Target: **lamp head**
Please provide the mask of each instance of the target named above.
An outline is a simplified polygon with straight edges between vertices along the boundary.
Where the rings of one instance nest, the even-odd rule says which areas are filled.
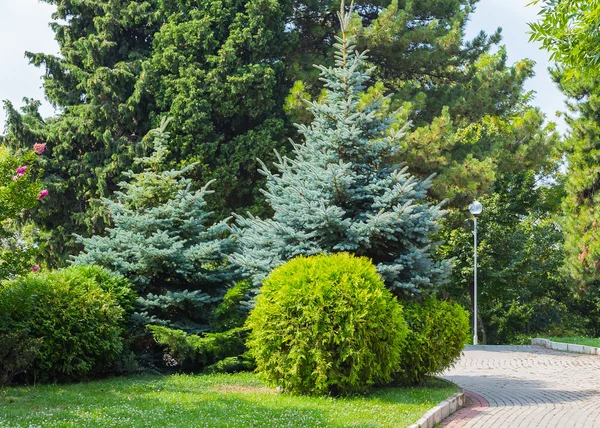
[[[476,217],[480,215],[482,211],[482,207],[483,208],[481,203],[477,201],[474,201],[469,207],[469,211],[470,211],[472,215]]]

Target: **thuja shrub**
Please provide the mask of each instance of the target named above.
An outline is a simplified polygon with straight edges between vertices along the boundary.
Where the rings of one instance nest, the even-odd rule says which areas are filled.
[[[123,349],[123,338],[127,314],[126,308],[131,306],[135,298],[127,280],[121,277],[116,277],[102,268],[91,266],[75,266],[42,274],[33,272],[27,276],[4,282],[0,285],[0,334],[12,331],[27,331],[30,338],[39,340],[40,346],[25,379],[46,382],[77,380],[107,371],[120,356]]]
[[[399,363],[401,351],[407,331],[401,306],[386,288],[370,260],[343,253],[296,258],[277,268],[266,279],[246,324],[251,330],[247,344],[251,355],[255,358],[258,372],[267,384],[281,387],[288,392],[304,394],[343,394],[366,391],[371,385],[389,383]]]
[[[400,369],[397,378],[400,382],[413,384],[423,381],[426,376],[438,374],[453,365],[460,356],[469,331],[468,313],[462,306],[445,301],[441,301],[432,297],[422,302],[416,302],[406,305],[404,309],[404,315],[409,328],[406,344],[402,351]]]

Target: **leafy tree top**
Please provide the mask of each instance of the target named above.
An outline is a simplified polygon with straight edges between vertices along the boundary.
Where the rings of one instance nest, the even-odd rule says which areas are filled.
[[[565,77],[597,75],[597,68],[600,63],[600,34],[598,30],[598,17],[600,13],[600,0],[533,0],[530,5],[541,5],[540,20],[530,24],[531,32],[530,41],[540,41],[543,48],[551,53],[550,59],[562,64],[568,68]]]

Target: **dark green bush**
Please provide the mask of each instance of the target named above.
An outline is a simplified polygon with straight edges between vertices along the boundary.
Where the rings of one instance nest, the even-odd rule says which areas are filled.
[[[22,374],[32,367],[35,360],[38,355],[41,344],[41,339],[32,339],[24,329],[16,332],[0,333],[0,386],[4,386],[10,383],[16,377]]]
[[[187,370],[199,370],[205,367],[214,365],[225,359],[240,356],[246,351],[245,340],[247,333],[244,328],[234,328],[224,332],[206,333],[202,335],[188,334],[181,330],[176,330],[161,326],[150,325],[146,328],[151,331],[155,341],[165,348],[176,364]],[[212,369],[213,373],[217,365]]]
[[[409,332],[402,353],[398,380],[404,383],[419,383],[428,375],[439,374],[452,365],[460,356],[469,332],[469,320],[467,311],[460,305],[430,298],[421,303],[417,302],[405,306],[404,315],[409,328]]]
[[[293,393],[320,394],[341,394],[364,391],[371,385],[388,383],[400,362],[400,354],[407,331],[401,306],[386,288],[370,260],[342,253],[328,256],[298,257],[275,269],[265,281],[246,325],[252,330],[247,343],[251,354],[256,360],[257,370],[267,383]]]
[[[126,308],[131,307],[135,297],[126,279],[111,274],[102,268],[91,266],[76,266],[43,274],[37,273],[2,283],[0,287],[0,333],[23,330],[33,339],[41,339],[40,349],[28,373],[40,381],[58,381],[75,380],[107,371],[116,360],[121,358],[123,347],[123,336],[126,319]]]

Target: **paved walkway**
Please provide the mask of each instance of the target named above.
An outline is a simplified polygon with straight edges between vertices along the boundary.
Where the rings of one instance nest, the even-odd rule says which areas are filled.
[[[505,427],[516,428],[521,427],[600,428],[600,356],[595,356],[554,351],[539,347],[525,346],[467,346],[461,359],[455,367],[445,372],[443,376],[463,387],[467,392],[467,406],[445,420],[442,426],[451,427],[483,427],[490,428]]]

